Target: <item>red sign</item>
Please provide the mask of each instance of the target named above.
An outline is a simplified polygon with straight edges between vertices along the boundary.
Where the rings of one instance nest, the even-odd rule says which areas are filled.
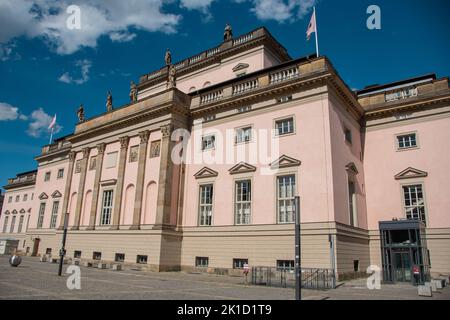
[[[413,266],[413,274],[420,274],[420,270],[419,266],[415,265],[417,266]]]

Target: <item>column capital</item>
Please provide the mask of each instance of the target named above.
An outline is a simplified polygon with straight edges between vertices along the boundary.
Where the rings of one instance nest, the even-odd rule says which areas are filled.
[[[82,149],[83,158],[88,158],[90,152],[90,148],[88,147]]]
[[[139,132],[140,143],[148,143],[148,140],[150,135],[150,131],[148,130],[143,131]]]
[[[123,137],[119,137],[119,141],[121,146],[121,149],[124,149],[128,148],[129,138],[128,136],[121,136]]]
[[[76,152],[74,151],[70,151],[69,154],[69,161],[72,162],[75,160],[76,156]]]
[[[162,133],[162,137],[165,138],[166,138],[170,137],[174,129],[174,128],[173,124],[167,124],[160,127]]]
[[[105,143],[101,143],[96,146],[98,151],[98,154],[104,154],[105,149],[106,145]]]

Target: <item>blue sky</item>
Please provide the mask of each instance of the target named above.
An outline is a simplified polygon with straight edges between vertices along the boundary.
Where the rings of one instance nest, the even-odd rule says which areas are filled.
[[[76,108],[83,102],[87,118],[105,111],[106,91],[112,90],[115,107],[128,102],[129,83],[133,79],[136,83],[141,75],[162,67],[165,48],[170,48],[175,62],[219,44],[222,40],[223,28],[227,22],[232,25],[235,36],[264,25],[295,58],[315,52],[314,41],[306,42],[305,33],[314,3],[317,9],[320,49],[321,54],[329,57],[341,76],[351,88],[360,89],[367,85],[384,83],[434,72],[440,77],[450,76],[450,46],[449,41],[450,23],[447,16],[450,8],[450,3],[445,0],[341,0],[232,0],[228,1],[208,0],[136,0],[132,1],[112,0],[62,0],[56,4],[51,0],[0,0],[0,185],[4,185],[8,179],[17,173],[37,168],[34,158],[48,141],[49,135],[46,129],[52,116],[57,113],[59,130],[56,137],[72,133],[76,119]],[[70,3],[81,7],[81,30],[68,30],[65,23],[68,16],[65,10]],[[381,30],[370,30],[366,28],[367,7],[374,4],[381,8]]]

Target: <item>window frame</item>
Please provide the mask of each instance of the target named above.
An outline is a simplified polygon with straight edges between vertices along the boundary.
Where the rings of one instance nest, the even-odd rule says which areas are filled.
[[[16,215],[12,215],[11,223],[10,226],[9,233],[14,233],[16,219]]]
[[[43,223],[45,215],[46,206],[46,202],[40,202],[38,214],[37,227],[37,229],[42,229],[43,227]]]
[[[60,201],[58,200],[54,200],[52,204],[52,208],[50,224],[50,229],[52,229],[56,228],[56,224],[58,215]],[[56,206],[56,213],[55,210],[55,204]]]
[[[234,141],[235,145],[250,143],[253,141],[254,136],[253,132],[254,133],[253,125],[246,125],[244,126],[238,127],[234,129]],[[244,132],[244,130],[249,130],[250,132],[249,139],[247,140],[243,139],[245,140],[240,141],[238,140],[239,132]],[[245,135],[244,136],[245,138]]]
[[[63,179],[64,177],[64,170],[65,172],[64,168],[59,168],[57,172],[57,179]]]
[[[214,210],[214,206],[215,186],[213,182],[203,182],[205,183],[200,183],[198,186],[198,220],[197,225],[201,227],[208,227],[213,225]],[[210,195],[211,200],[211,204],[202,203],[202,188],[204,187],[208,187],[208,186],[212,188],[211,197]],[[210,222],[209,224],[203,224],[201,223],[202,219],[202,207],[207,207],[208,205],[211,209],[211,213]]]
[[[115,190],[112,188],[106,188],[102,190],[102,194],[100,210],[99,221],[99,225],[102,226],[107,226],[111,225],[113,216],[114,202],[114,196]],[[106,220],[105,219],[104,215],[105,215],[105,194],[105,193],[110,192],[111,192],[110,201],[111,201],[111,205],[106,208],[107,209],[111,211],[107,212],[108,216]],[[104,222],[107,220],[108,224]]]
[[[247,258],[233,258],[233,263],[232,265],[233,269],[237,270],[241,270],[243,269],[245,264],[249,265],[249,259]],[[239,264],[242,264],[242,266],[236,266],[236,262],[244,262]]]
[[[44,182],[46,182],[50,181],[51,177],[51,171],[47,171],[46,173],[45,171],[44,178]]]
[[[5,215],[4,221],[3,222],[3,226],[2,233],[7,233],[7,229],[9,221],[9,215]]]
[[[275,138],[285,137],[286,136],[295,135],[296,133],[296,124],[297,126],[295,115],[291,114],[292,115],[288,115],[281,117],[280,117],[273,119],[273,124],[272,126],[274,134],[273,132],[273,134]],[[280,134],[277,126],[279,122],[285,121],[291,119],[292,119],[292,130],[293,131]]]
[[[397,134],[396,133],[394,138],[395,140],[396,151],[402,152],[401,151],[415,150],[420,148],[419,144],[419,140],[417,131],[412,131],[408,132],[405,132]],[[400,145],[399,138],[401,137],[412,136],[410,135],[414,135],[415,141],[415,146],[404,147],[400,147]]]
[[[295,198],[298,193],[297,180],[297,176],[296,172],[292,172],[286,171],[288,172],[281,172],[277,175],[275,177],[275,190],[276,194],[275,196],[276,216],[276,220],[277,224],[291,224],[295,223],[295,212],[294,208],[295,204]],[[293,210],[291,211],[293,212],[292,221],[281,222],[280,219],[280,201],[288,201],[289,199],[290,198],[286,197],[282,199],[279,198],[279,178],[281,178],[290,177],[291,175],[294,179],[294,187],[292,199],[291,198]]]
[[[209,266],[209,257],[201,256],[196,256],[195,259],[195,267],[198,268],[208,268]],[[201,261],[206,261],[206,265],[202,264],[204,263],[199,264],[198,262]]]
[[[277,259],[276,262],[276,267],[277,271],[281,271],[284,270],[287,272],[294,272],[295,268],[295,260],[283,259]],[[286,262],[289,262],[289,267],[286,267]],[[282,261],[283,266],[280,266],[280,265]]]
[[[250,177],[241,177],[233,180],[233,194],[234,220],[233,218],[235,227],[236,226],[247,225],[251,225],[252,223],[252,218],[253,196],[253,179]],[[238,195],[237,183],[248,182],[250,183],[250,200],[245,201],[241,200],[237,201]],[[249,204],[250,206],[250,212],[249,216],[248,223],[238,223],[237,214],[238,210],[238,206],[239,204],[243,205],[244,204]]]
[[[24,219],[24,215],[20,215],[19,220],[18,229],[17,233],[22,233]]]
[[[428,210],[426,197],[425,188],[425,183],[422,181],[409,181],[411,182],[401,184],[400,186],[403,214],[404,218],[409,220],[422,222],[427,226],[429,222],[428,217]],[[423,206],[424,212],[423,217],[424,215],[424,220],[422,220],[420,216],[419,219],[408,219],[407,212],[406,213],[407,208],[406,203],[404,188],[407,187],[411,187],[414,186],[420,186],[422,190]],[[408,207],[412,207],[414,206],[410,206]]]
[[[208,151],[215,150],[216,138],[216,134],[206,134],[201,136],[201,151]],[[211,147],[205,148],[204,141],[207,138],[212,138],[212,140],[213,142]]]

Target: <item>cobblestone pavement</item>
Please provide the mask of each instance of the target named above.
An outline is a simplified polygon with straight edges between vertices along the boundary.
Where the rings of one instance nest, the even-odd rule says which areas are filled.
[[[0,300],[11,299],[105,299],[109,300],[120,299],[145,299],[156,300],[160,299],[179,300],[242,300],[288,300],[294,298],[294,290],[289,288],[274,288],[262,286],[245,286],[241,277],[222,276],[205,274],[193,274],[181,272],[159,273],[130,270],[118,271],[81,267],[81,290],[69,290],[66,285],[68,275],[64,273],[68,265],[64,265],[62,278],[57,276],[58,265],[40,262],[38,258],[30,257],[24,257],[20,266],[16,268],[9,265],[7,256],[0,256]],[[450,289],[446,288],[434,294],[432,298],[417,297],[417,288],[409,285],[383,285],[381,290],[367,290],[364,280],[341,283],[337,289],[324,291],[312,290],[302,290],[304,300],[369,299],[450,299]]]

